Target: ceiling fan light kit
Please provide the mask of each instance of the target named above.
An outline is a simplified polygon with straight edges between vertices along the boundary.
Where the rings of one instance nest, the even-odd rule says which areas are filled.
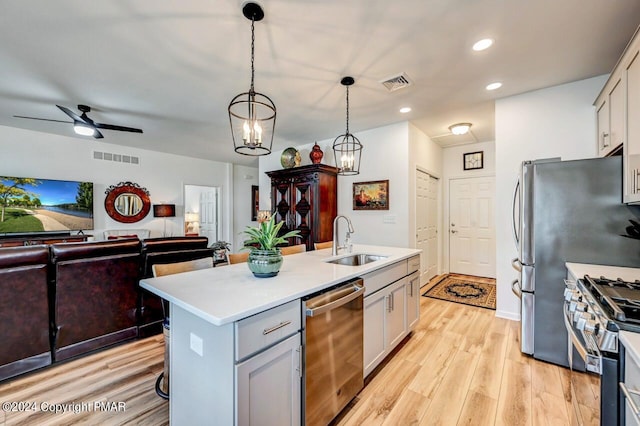
[[[276,117],[276,107],[272,100],[264,94],[256,92],[254,88],[254,80],[255,72],[254,63],[255,37],[254,22],[264,19],[264,12],[258,3],[248,2],[243,5],[242,11],[245,17],[251,21],[251,83],[249,91],[235,96],[230,103],[228,109],[230,123],[235,152],[245,155],[254,156],[267,155],[271,153]]]
[[[97,139],[100,139],[104,137],[99,130],[100,129],[138,133],[144,133],[141,129],[116,125],[100,123],[94,121],[86,114],[92,110],[89,106],[80,104],[76,107],[83,113],[79,115],[68,108],[60,105],[55,105],[72,120],[71,122],[52,119],[14,115],[14,117],[19,118],[54,122],[69,123],[73,124],[74,132],[79,135],[86,136],[92,136]]]
[[[349,132],[349,86],[353,85],[355,81],[352,77],[345,77],[341,80],[341,84],[346,87],[346,132],[335,139],[333,143],[334,158],[339,175],[359,175],[362,145],[358,138]]]
[[[74,132],[77,134],[84,136],[94,136],[95,134],[95,128],[91,127],[84,123],[75,121],[77,122],[74,122]]]

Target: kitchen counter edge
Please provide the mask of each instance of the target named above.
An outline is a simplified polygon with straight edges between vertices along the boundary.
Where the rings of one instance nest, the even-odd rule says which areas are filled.
[[[419,249],[364,245],[355,245],[352,254],[364,253],[388,256],[387,258],[359,266],[350,266],[331,264],[327,260],[347,256],[346,252],[332,257],[330,248],[286,256],[279,275],[271,278],[255,278],[244,263],[140,280],[140,286],[145,289],[180,307],[214,325],[221,326],[253,315],[351,279],[370,273],[390,265],[410,258],[421,253]]]

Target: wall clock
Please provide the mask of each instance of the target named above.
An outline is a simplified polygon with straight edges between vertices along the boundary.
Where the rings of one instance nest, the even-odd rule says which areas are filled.
[[[483,151],[479,151],[475,152],[467,153],[463,154],[463,169],[466,170],[483,169]]]

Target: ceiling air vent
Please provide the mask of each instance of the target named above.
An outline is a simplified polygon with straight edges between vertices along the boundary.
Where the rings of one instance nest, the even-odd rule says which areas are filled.
[[[408,77],[405,73],[401,73],[401,74],[394,76],[380,82],[382,83],[386,88],[390,93],[397,90],[411,85],[412,84]]]

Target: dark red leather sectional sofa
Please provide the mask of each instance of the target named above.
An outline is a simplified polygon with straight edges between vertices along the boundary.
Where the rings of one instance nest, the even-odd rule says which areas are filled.
[[[0,248],[0,381],[30,371],[124,341],[160,333],[163,316],[160,298],[139,288],[139,279],[152,276],[151,268],[154,263],[168,263],[212,257],[206,237],[168,237],[142,240],[130,239]]]

